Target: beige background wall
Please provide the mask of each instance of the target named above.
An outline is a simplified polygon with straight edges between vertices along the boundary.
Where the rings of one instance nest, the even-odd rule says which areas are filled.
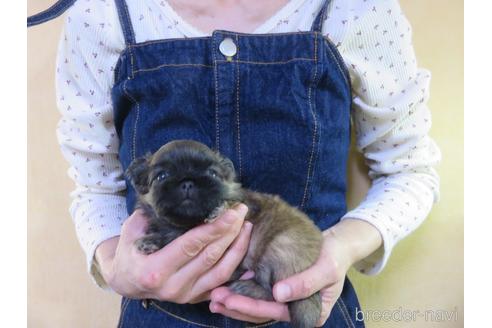
[[[350,275],[358,291],[363,309],[382,310],[438,310],[457,311],[457,321],[431,322],[420,317],[410,322],[368,322],[367,327],[463,327],[463,2],[459,0],[401,0],[402,6],[414,28],[415,45],[420,64],[433,72],[430,106],[433,113],[432,135],[437,141],[443,153],[443,162],[439,168],[442,184],[441,200],[422,227],[398,245],[383,273],[375,277],[366,277],[352,271]],[[92,283],[85,269],[84,257],[78,244],[68,212],[69,194],[73,187],[66,173],[68,167],[58,148],[55,133],[56,124],[59,116],[55,106],[54,79],[56,49],[63,19],[28,30],[28,326],[38,328],[77,327],[115,327],[119,310],[119,297],[100,290]],[[367,187],[360,158],[351,167],[351,190],[349,201],[352,206],[358,203]],[[28,13],[38,12],[52,4],[54,0],[28,0]]]

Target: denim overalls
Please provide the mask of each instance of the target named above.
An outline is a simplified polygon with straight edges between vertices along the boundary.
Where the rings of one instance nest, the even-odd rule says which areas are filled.
[[[337,223],[346,212],[346,169],[350,138],[351,90],[349,76],[343,61],[335,46],[321,34],[322,24],[326,16],[330,1],[326,0],[309,31],[304,32],[269,34],[248,34],[217,30],[209,37],[201,37],[159,40],[137,43],[125,0],[115,0],[126,44],[115,69],[115,78],[112,94],[115,127],[120,141],[119,157],[124,169],[135,159],[174,139],[191,139],[199,141],[218,151],[233,161],[242,186],[255,190],[279,195],[291,204],[301,209],[323,230]],[[133,300],[123,297],[119,327],[131,328],[146,327],[253,327],[256,326],[210,313],[207,302],[194,305],[182,305],[152,300]],[[350,282],[346,279],[343,291],[324,327],[364,327],[363,322],[356,320],[356,310],[360,310],[356,294]],[[65,0],[54,6],[52,12],[47,11],[27,21],[31,25],[54,18],[75,1]],[[127,180],[127,213],[132,213],[135,202],[135,192]],[[288,327],[288,323],[270,322],[256,327]]]

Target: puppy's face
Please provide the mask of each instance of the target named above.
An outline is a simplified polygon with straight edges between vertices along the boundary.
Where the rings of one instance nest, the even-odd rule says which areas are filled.
[[[126,173],[139,195],[139,199],[152,207],[158,217],[166,220],[173,225],[181,227],[192,227],[202,223],[216,208],[221,206],[226,201],[237,200],[240,192],[240,186],[235,181],[234,167],[230,160],[219,155],[201,143],[189,140],[177,140],[162,146],[155,154],[136,159],[131,164]]]

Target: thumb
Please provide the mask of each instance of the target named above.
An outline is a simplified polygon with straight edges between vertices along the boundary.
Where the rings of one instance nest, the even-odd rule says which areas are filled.
[[[123,225],[121,231],[120,242],[128,244],[128,243],[132,243],[136,240],[144,236],[148,225],[147,218],[144,213],[143,209],[136,209],[126,220]]]
[[[324,277],[325,276],[319,266],[315,265],[306,270],[281,281],[276,283],[273,288],[273,293],[274,297],[277,302],[287,302],[306,298],[312,295],[326,286],[328,282]]]

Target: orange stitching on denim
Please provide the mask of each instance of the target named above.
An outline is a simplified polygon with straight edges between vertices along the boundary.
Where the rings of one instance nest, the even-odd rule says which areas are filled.
[[[176,319],[192,324],[197,325],[201,327],[214,328],[220,328],[220,327],[209,325],[199,323],[191,321],[185,318],[179,316],[175,314],[168,311],[161,307],[153,301],[151,301],[150,304],[158,309],[163,312],[175,318]]]
[[[185,63],[183,64],[164,64],[151,68],[144,69],[140,69],[135,71],[132,70],[132,75],[143,72],[149,72],[161,69],[167,67],[195,67],[214,68],[214,65],[199,64],[189,63]],[[313,61],[313,58],[295,58],[285,61],[270,62],[266,62],[246,61],[236,60],[236,63],[253,64],[263,65],[278,64],[284,64],[289,63],[295,61]],[[221,63],[227,63],[230,61],[224,60],[216,60],[216,62]]]
[[[136,70],[134,73],[136,74],[142,72],[149,72],[153,71],[158,70],[165,67],[193,67],[197,66],[198,67],[213,68],[213,66],[212,65],[198,64],[163,64],[152,68],[142,69]]]
[[[212,38],[209,36],[207,37],[203,37],[183,38],[173,38],[165,39],[151,40],[133,44],[132,44],[127,47],[137,48],[149,45],[156,44],[171,42],[176,41],[183,41],[188,40],[186,41],[197,39],[203,39],[203,40]]]
[[[131,49],[128,49],[128,51],[130,54],[130,69],[132,73],[132,78],[131,76],[132,80],[135,76],[134,68],[134,64],[133,53]]]
[[[133,79],[135,75],[134,70],[134,59],[133,52],[130,47],[129,49],[130,57],[131,73],[131,78]]]
[[[313,59],[311,58],[294,58],[284,61],[267,62],[247,61],[242,61],[238,60],[236,61],[237,63],[248,64],[269,65],[276,64],[285,64],[296,61],[313,61]],[[228,63],[228,61],[226,60],[217,60],[217,62],[222,63]]]
[[[317,78],[317,73],[318,59],[317,55],[318,45],[318,34],[316,33],[313,35],[315,36],[314,41],[315,39],[314,48],[314,53],[315,67],[313,77],[308,92],[308,98],[310,111],[313,118],[314,127],[311,151],[309,157],[308,168],[306,180],[305,187],[302,200],[300,206],[301,210],[304,206],[306,201],[308,188],[311,172],[313,161],[315,145],[316,145],[316,140],[318,129],[318,123],[313,104],[312,98],[313,88]],[[314,102],[316,102],[316,98]]]
[[[355,324],[353,322],[346,306],[342,298],[337,299],[337,303],[339,303],[339,307],[343,310],[341,311],[344,312],[344,318],[346,318],[347,323],[350,328],[355,328]]]
[[[129,81],[127,79],[123,84],[123,89],[125,94],[136,106],[136,114],[135,121],[133,129],[132,142],[132,147],[131,152],[132,156],[132,160],[134,160],[136,156],[135,157],[136,143],[136,138],[137,126],[139,118],[140,108],[139,104],[129,93],[126,87],[126,83]]]
[[[239,180],[241,180],[242,174],[242,161],[241,154],[240,131],[240,104],[239,100],[240,82],[239,58],[240,48],[239,50],[239,45],[238,36],[236,35],[237,50],[236,71],[237,76],[236,91],[236,110],[237,132],[237,139],[239,171]]]
[[[215,38],[212,38],[212,44],[213,46],[212,53],[214,65],[214,69],[215,91],[215,108],[216,138],[215,142],[216,146],[216,151],[220,152],[220,139],[219,118],[219,109],[218,88],[218,76],[217,61],[215,51],[216,53],[216,45]]]

